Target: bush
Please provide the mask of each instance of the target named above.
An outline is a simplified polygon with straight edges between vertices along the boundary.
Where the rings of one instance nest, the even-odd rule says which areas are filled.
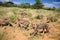
[[[54,17],[55,18],[52,18],[51,22],[56,22],[58,19]]]
[[[30,4],[28,3],[23,3],[19,5],[19,7],[24,8],[30,8]]]
[[[56,8],[55,7],[51,8],[47,7],[43,9],[48,10],[55,10]]]
[[[34,18],[36,19],[40,19],[39,15]]]
[[[36,2],[32,7],[35,9],[39,9],[43,8],[44,5],[39,1],[41,0],[35,0]]]
[[[16,16],[14,15],[12,15],[9,17],[13,23],[14,22],[16,21]]]

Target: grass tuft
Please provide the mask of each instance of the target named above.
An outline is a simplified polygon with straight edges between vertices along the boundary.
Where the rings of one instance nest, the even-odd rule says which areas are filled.
[[[8,17],[10,18],[12,22],[15,22],[16,20],[16,16],[15,15],[12,15]]]
[[[54,17],[51,21],[52,22],[56,22],[58,19]]]

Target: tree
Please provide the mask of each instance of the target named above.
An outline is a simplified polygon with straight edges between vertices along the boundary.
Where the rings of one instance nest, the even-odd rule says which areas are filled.
[[[0,2],[0,6],[2,3],[3,2]]]
[[[0,6],[4,5],[3,4],[3,2],[0,2]]]
[[[4,6],[9,7],[15,6],[14,5],[14,3],[12,2],[6,2],[5,1]]]
[[[7,7],[17,7],[17,4],[15,4],[12,2],[11,1],[7,2],[1,2],[0,0],[0,6]]]
[[[53,7],[52,10],[55,10],[57,8]]]
[[[28,3],[22,3],[22,5],[21,3],[19,7],[24,8],[30,8],[30,4]]]
[[[39,1],[41,0],[34,0],[37,2],[32,6],[36,9],[44,8],[43,7],[44,5]]]

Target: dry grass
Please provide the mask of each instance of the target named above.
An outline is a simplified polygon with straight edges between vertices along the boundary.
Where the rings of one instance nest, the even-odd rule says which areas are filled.
[[[60,24],[57,22],[60,22],[59,18],[56,16],[57,19],[59,19],[55,22],[53,22],[49,23],[50,31],[50,33],[48,33],[43,36],[39,35],[35,36],[30,36],[30,32],[32,32],[30,30],[28,31],[25,30],[19,27],[18,28],[15,24],[15,27],[10,27],[8,26],[4,27],[0,27],[0,34],[1,32],[0,37],[0,40],[60,40],[60,30],[59,32],[60,28]],[[13,16],[11,15],[16,15],[16,17],[17,17],[21,18],[20,11],[24,11],[28,13],[29,17],[25,18],[22,19],[26,19],[27,21],[27,19],[32,23],[41,23],[46,22],[46,17],[50,16],[54,16],[54,15],[58,14],[58,12],[50,11],[42,9],[37,10],[35,9],[25,9],[13,7],[11,8],[10,6],[9,8],[5,7],[1,7],[0,10],[1,12],[0,13],[1,13],[5,14],[6,11],[6,14],[7,15],[2,15],[5,17],[9,17],[13,20],[11,21],[15,21],[15,16]],[[33,17],[36,17],[38,14],[43,15],[44,15],[44,19],[40,20],[41,19],[38,20]],[[4,30],[6,32],[6,36],[3,38],[4,33],[2,33]],[[56,20],[55,18],[54,20]],[[60,15],[59,14],[59,16],[60,16]],[[4,39],[1,39],[2,38]],[[2,17],[2,16],[1,16],[1,17]]]

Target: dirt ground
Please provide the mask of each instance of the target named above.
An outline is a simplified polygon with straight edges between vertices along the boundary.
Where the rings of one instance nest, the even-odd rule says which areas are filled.
[[[19,28],[20,27],[11,27],[7,26],[3,27],[0,27],[0,32],[1,32],[5,33],[5,35],[2,40],[60,40],[60,27],[58,30],[58,26],[56,29],[55,27],[57,23],[50,23],[50,32],[45,34],[42,36],[38,36],[31,38],[31,35],[30,37],[29,32]],[[59,25],[60,25],[60,24],[59,23]]]

